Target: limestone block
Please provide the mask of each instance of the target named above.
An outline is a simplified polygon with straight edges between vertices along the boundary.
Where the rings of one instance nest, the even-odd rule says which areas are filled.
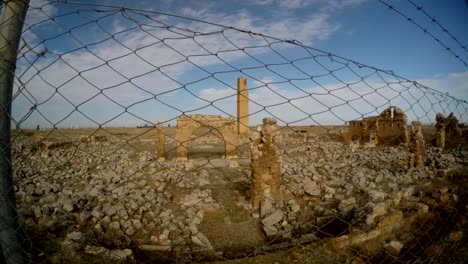
[[[398,241],[393,240],[383,245],[384,248],[386,252],[390,255],[394,256],[398,256],[399,255],[402,248],[403,248],[404,244]]]

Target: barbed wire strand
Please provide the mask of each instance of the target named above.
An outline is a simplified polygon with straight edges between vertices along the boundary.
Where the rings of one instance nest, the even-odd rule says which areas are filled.
[[[416,4],[415,2],[411,0],[406,0],[409,2],[419,11],[423,13],[424,15],[430,19],[432,23],[434,23],[439,26],[439,27],[442,31],[443,32],[450,36],[450,38],[456,42],[464,51],[468,53],[468,49],[467,49],[466,45],[465,45],[459,41],[459,39],[454,36],[449,30],[440,23],[438,19],[428,13],[425,8],[421,5]]]
[[[451,48],[427,29],[417,22],[412,18],[399,9],[395,7],[395,5],[389,3],[383,0],[378,0],[378,1],[386,6],[387,6],[390,11],[393,11],[407,20],[407,21],[411,23],[420,29],[425,34],[441,45],[444,49],[450,53],[466,67],[468,68],[468,65],[464,59],[462,59],[460,55],[459,55]]]

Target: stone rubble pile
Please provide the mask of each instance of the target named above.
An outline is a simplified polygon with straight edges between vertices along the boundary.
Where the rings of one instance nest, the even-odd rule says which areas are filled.
[[[174,251],[181,247],[188,247],[195,251],[212,251],[214,247],[206,235],[199,230],[207,209],[220,210],[221,206],[206,185],[229,183],[214,177],[211,169],[197,168],[193,162],[158,162],[155,153],[133,151],[118,147],[112,141],[86,142],[75,142],[54,148],[35,149],[30,139],[17,137],[13,146],[15,188],[21,224],[29,230],[55,232],[65,229],[68,233],[63,243],[83,244],[88,252],[120,256],[130,259],[134,256],[127,249],[135,242],[142,250],[155,251]],[[452,150],[443,152],[438,148],[427,147],[424,166],[409,169],[408,164],[411,154],[407,146],[384,148],[363,148],[353,149],[338,142],[327,142],[314,137],[295,145],[285,138],[279,147],[282,154],[281,181],[279,198],[271,203],[263,201],[259,213],[259,221],[267,238],[281,236],[286,239],[293,239],[305,233],[313,233],[338,219],[348,222],[354,228],[366,231],[377,225],[382,218],[390,214],[411,210],[424,212],[429,210],[427,202],[420,195],[421,188],[446,172],[468,162],[468,152]],[[401,248],[397,241],[390,241],[384,248],[390,252],[399,252]],[[229,169],[237,171],[242,177],[251,170],[247,167]],[[243,202],[248,209],[249,196]],[[94,248],[96,244],[103,247]]]
[[[291,236],[291,230],[306,230],[314,232],[338,219],[353,223],[353,228],[368,230],[375,226],[381,218],[395,212],[413,210],[427,210],[427,205],[421,202],[421,198],[418,191],[422,186],[429,185],[432,179],[442,175],[449,169],[453,169],[468,161],[468,152],[448,152],[442,153],[438,148],[428,147],[426,154],[425,167],[410,169],[408,163],[412,154],[405,145],[387,148],[362,148],[354,149],[337,142],[325,142],[312,138],[308,143],[286,149],[283,161],[283,195],[289,202],[283,201],[282,207],[262,220],[265,233],[269,236],[281,235],[286,238]],[[291,213],[291,201],[294,201],[294,213]],[[296,200],[302,203],[299,209]]]
[[[22,142],[14,148],[14,176],[17,180],[15,188],[21,221],[25,228],[53,232],[65,229],[70,231],[69,236],[73,237],[79,229],[85,238],[64,240],[75,243],[93,244],[97,242],[107,247],[125,250],[134,241],[148,241],[159,250],[170,251],[172,233],[179,232],[196,246],[212,249],[211,244],[196,227],[204,220],[204,207],[220,208],[212,198],[210,190],[202,190],[198,188],[209,183],[209,173],[204,169],[199,173],[187,172],[185,163],[162,167],[148,152],[133,154],[122,149],[113,150],[110,142],[90,143],[86,144],[86,150],[79,150],[76,146],[67,148],[47,149],[35,151],[25,147],[26,143]],[[179,188],[189,188],[191,192],[182,197],[178,202],[174,201],[175,187]],[[94,252],[98,254],[117,255],[106,249],[92,249],[92,246],[86,246],[86,252]]]

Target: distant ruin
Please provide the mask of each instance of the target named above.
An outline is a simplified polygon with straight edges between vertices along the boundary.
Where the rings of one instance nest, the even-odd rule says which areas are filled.
[[[240,139],[248,139],[249,135],[249,100],[247,86],[247,81],[243,77],[239,77],[237,81],[237,133]]]
[[[251,195],[251,209],[254,214],[260,213],[262,216],[270,212],[265,212],[267,203],[270,207],[279,198],[280,194],[281,171],[282,163],[282,157],[277,146],[280,142],[280,134],[276,119],[272,118],[263,118],[263,125],[258,127],[258,133],[257,137],[252,139],[253,141],[250,148],[251,152]]]
[[[164,126],[163,127],[162,123],[158,123],[156,127],[157,133],[157,157],[158,161],[165,161],[165,141]]]
[[[457,143],[462,136],[463,132],[459,123],[458,119],[451,112],[446,118],[439,112],[436,116],[436,122],[435,126],[436,130],[435,146],[443,149],[447,147],[451,147],[457,144]]]
[[[425,143],[421,125],[419,122],[412,122],[411,129],[411,138],[410,149],[411,155],[409,165],[410,168],[420,167],[424,166],[425,152]]]
[[[401,143],[409,143],[409,133],[407,127],[407,116],[399,107],[391,106],[386,109],[378,116],[373,116],[364,118],[361,120],[354,120],[349,122],[348,131],[348,138],[352,141],[358,141],[360,144],[372,146],[385,145],[397,145]]]
[[[207,115],[196,114],[192,115],[182,115],[177,118],[177,123],[175,140],[177,145],[176,148],[176,161],[183,161],[187,160],[188,154],[188,149],[187,145],[194,130],[204,126],[212,129],[214,133],[219,133],[219,136],[223,139],[225,147],[225,154],[224,156],[226,159],[237,158],[236,148],[237,146],[237,137],[235,127],[235,119],[231,117],[226,118],[219,115]]]

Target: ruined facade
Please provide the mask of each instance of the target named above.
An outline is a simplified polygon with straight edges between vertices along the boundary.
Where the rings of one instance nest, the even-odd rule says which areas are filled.
[[[401,143],[409,143],[409,133],[407,127],[407,118],[405,113],[400,108],[393,106],[386,108],[379,116],[373,116],[364,118],[361,120],[350,121],[348,128],[348,139],[352,141],[358,141],[362,144],[367,144],[372,146],[381,145],[397,145]]]
[[[279,199],[280,195],[281,170],[282,162],[282,157],[277,146],[281,139],[280,136],[279,127],[274,118],[263,118],[263,125],[257,129],[259,133],[253,139],[250,147],[251,155],[251,208],[253,213],[259,213],[263,204],[266,202],[272,204]]]
[[[179,161],[187,160],[188,146],[187,146],[193,131],[200,127],[205,126],[211,128],[219,133],[219,134],[223,139],[225,147],[225,158],[236,158],[237,156],[236,150],[237,144],[237,137],[235,127],[235,120],[231,117],[227,118],[217,115],[205,115],[195,114],[193,115],[182,115],[178,117],[177,122],[175,141],[176,141],[176,159]]]
[[[449,147],[457,144],[461,138],[463,133],[457,118],[451,112],[446,118],[440,112],[436,116],[436,122],[435,126],[436,130],[436,134],[435,143],[436,147],[443,148]]]
[[[249,102],[247,86],[247,81],[243,77],[239,77],[237,81],[237,132],[239,136],[239,139],[249,139]]]
[[[165,139],[164,126],[160,123],[158,123],[156,127],[157,133],[157,157],[158,161],[164,161],[165,159]]]
[[[411,126],[411,141],[410,145],[411,157],[409,163],[409,167],[411,168],[424,166],[425,152],[425,143],[422,131],[422,128],[419,122],[413,122]]]

